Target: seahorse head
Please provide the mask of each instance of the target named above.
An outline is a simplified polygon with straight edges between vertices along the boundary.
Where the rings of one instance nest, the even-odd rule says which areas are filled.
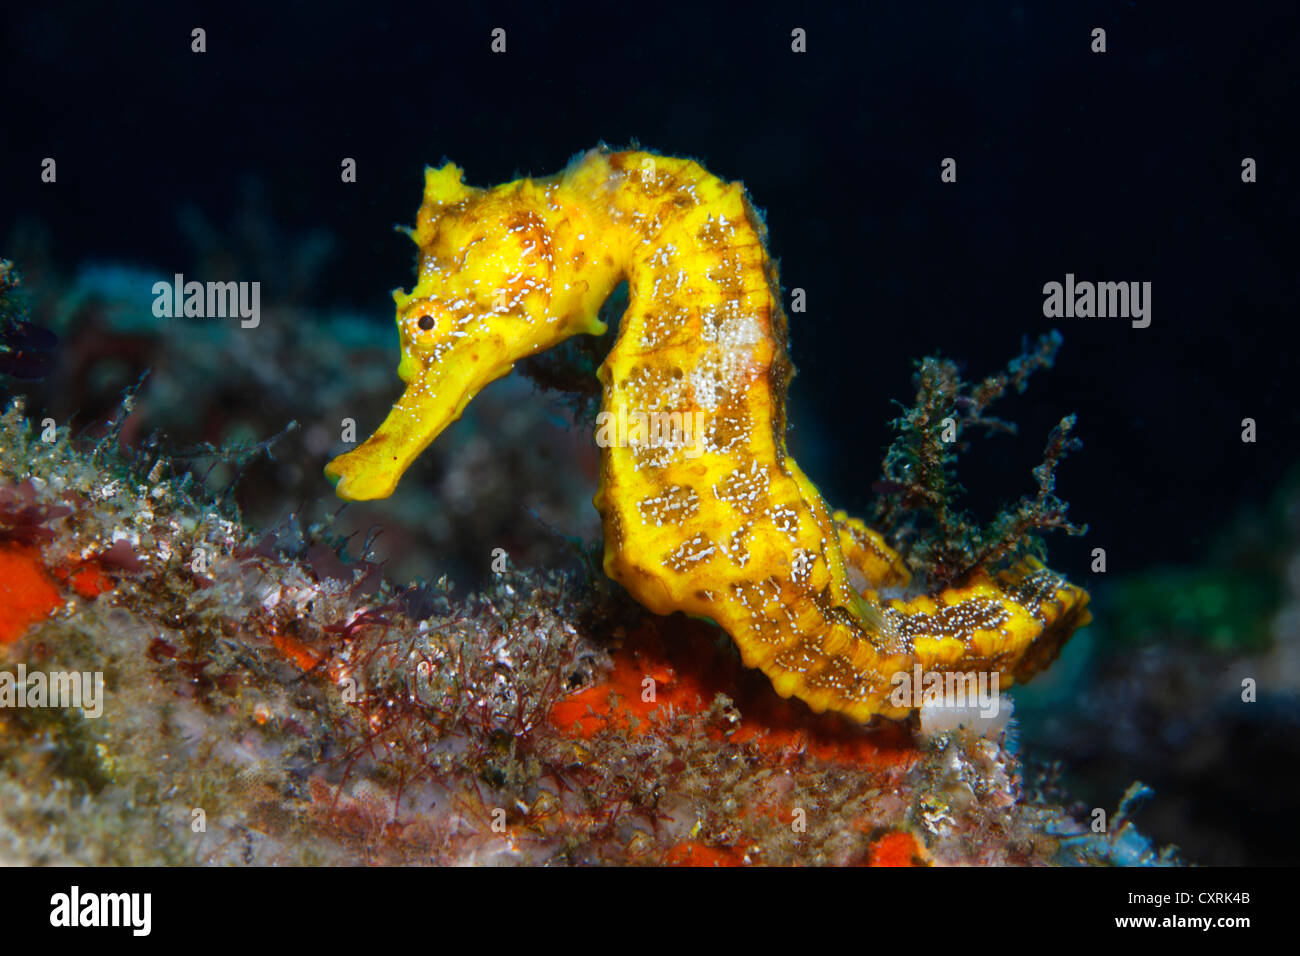
[[[611,257],[592,257],[588,252],[594,227],[580,203],[569,201],[561,179],[538,181],[524,179],[486,190],[465,186],[461,169],[449,163],[439,169],[426,169],[424,196],[415,227],[407,231],[419,248],[417,283],[411,291],[394,290],[401,357],[397,372],[406,389],[383,423],[363,445],[331,461],[325,470],[340,497],[357,500],[387,497],[414,459],[452,422],[483,387],[510,371],[515,361],[553,345],[576,332],[602,333],[605,329],[595,313],[617,280]]]

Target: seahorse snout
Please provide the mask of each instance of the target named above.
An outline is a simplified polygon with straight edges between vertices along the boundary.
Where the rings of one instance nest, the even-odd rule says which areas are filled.
[[[325,477],[332,482],[339,497],[349,500],[368,500],[388,497],[393,493],[402,475],[419,455],[447,426],[460,417],[464,409],[483,384],[468,370],[454,366],[420,371],[411,378],[403,394],[377,429],[362,445],[330,461],[325,469]],[[459,399],[443,402],[438,400],[439,396],[451,398],[457,395]]]
[[[334,485],[337,496],[347,500],[368,500],[388,497],[395,488],[401,472],[396,470],[391,474],[382,473],[376,463],[381,460],[386,442],[382,441],[377,442],[375,436],[353,451],[337,457],[327,464],[324,475]]]

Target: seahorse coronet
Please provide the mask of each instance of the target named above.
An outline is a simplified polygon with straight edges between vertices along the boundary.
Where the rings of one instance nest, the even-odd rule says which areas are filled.
[[[593,501],[603,520],[606,572],[655,614],[678,611],[714,621],[732,636],[746,665],[763,670],[779,694],[858,719],[907,717],[918,705],[895,695],[896,675],[924,671],[994,670],[1007,686],[1050,664],[1071,632],[1089,621],[1087,593],[1034,562],[992,574],[982,569],[936,594],[916,594],[908,567],[878,533],[843,512],[832,512],[785,448],[785,395],[794,370],[788,356],[788,323],[763,221],[741,184],[723,181],[692,160],[602,146],[579,155],[560,174],[542,179],[525,178],[486,189],[467,186],[459,166],[426,167],[423,200],[410,235],[420,251],[416,282],[410,292],[394,291],[405,391],[372,437],[325,468],[340,497],[357,500],[387,497],[416,456],[458,417],[477,392],[525,358],[576,334],[605,332],[598,310],[620,282],[627,281],[629,300],[615,344],[598,372],[604,396],[596,438],[602,449],[599,486]]]

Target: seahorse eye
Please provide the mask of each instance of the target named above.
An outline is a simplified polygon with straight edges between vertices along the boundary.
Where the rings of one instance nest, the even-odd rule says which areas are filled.
[[[418,322],[420,329],[427,331],[432,330],[435,324],[434,316],[426,314],[419,317]]]

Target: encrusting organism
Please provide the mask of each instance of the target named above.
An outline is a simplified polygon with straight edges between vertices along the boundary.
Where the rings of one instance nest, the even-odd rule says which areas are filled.
[[[1029,557],[1005,567],[979,562],[927,594],[908,591],[913,575],[881,535],[842,512],[832,512],[785,448],[787,386],[793,374],[777,270],[767,251],[765,226],[741,184],[724,182],[692,160],[598,147],[550,179],[521,179],[489,189],[469,188],[455,164],[426,170],[424,197],[411,237],[419,248],[418,280],[411,292],[394,292],[402,356],[398,371],[407,388],[373,436],[325,469],[341,497],[356,500],[387,497],[409,465],[488,383],[508,373],[515,363],[578,333],[602,334],[599,306],[626,280],[629,300],[614,347],[597,374],[604,390],[597,442],[603,447],[596,505],[603,518],[606,572],[656,614],[678,611],[713,620],[732,636],[746,664],[763,670],[779,693],[865,721],[874,714],[903,718],[920,704],[893,695],[899,673],[994,671],[1006,685],[1029,677],[1052,661],[1069,635],[1088,621],[1087,594]]]

